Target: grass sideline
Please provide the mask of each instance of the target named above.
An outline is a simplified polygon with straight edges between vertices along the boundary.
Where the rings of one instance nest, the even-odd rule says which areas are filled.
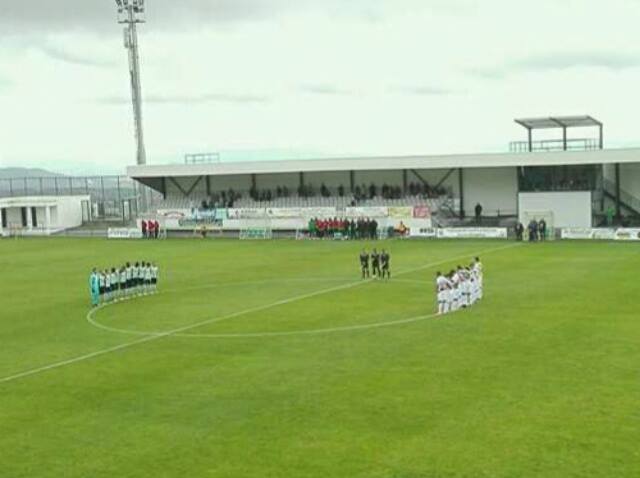
[[[0,477],[201,477],[385,477],[637,476],[640,471],[637,441],[640,437],[638,285],[634,278],[640,266],[640,253],[637,244],[560,242],[496,250],[484,255],[486,299],[471,310],[447,317],[380,328],[356,329],[365,324],[402,320],[433,312],[434,293],[431,283],[436,268],[447,269],[463,261],[454,259],[507,245],[498,241],[391,241],[374,244],[391,250],[393,272],[408,271],[434,262],[445,264],[410,272],[388,282],[358,283],[358,252],[363,243],[269,241],[265,242],[210,241],[109,242],[101,239],[52,239],[0,240],[2,307],[0,318],[0,379],[145,338],[97,329],[85,320],[88,308],[87,274],[92,266],[104,267],[134,260],[156,260],[161,268],[161,294],[121,303],[96,311],[99,323],[144,334],[170,331],[208,322],[188,332],[204,336],[160,338],[0,384]],[[205,335],[273,334],[343,327],[357,328],[333,334],[214,338]]]

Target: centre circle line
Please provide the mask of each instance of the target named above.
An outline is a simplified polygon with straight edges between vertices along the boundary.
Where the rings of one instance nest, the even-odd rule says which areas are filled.
[[[345,326],[341,328],[329,329],[319,329],[307,331],[292,331],[237,334],[214,334],[210,335],[200,334],[185,334],[186,331],[264,310],[332,292],[349,289],[360,285],[373,283],[375,279],[367,279],[317,291],[281,300],[268,304],[247,309],[222,316],[209,319],[166,332],[158,331],[147,332],[116,328],[107,326],[96,321],[93,317],[94,312],[101,310],[101,306],[88,312],[86,319],[91,325],[109,332],[146,337],[154,337],[158,338],[171,336],[184,337],[236,338],[257,336],[262,337],[311,334],[312,333],[332,333],[341,331],[356,330],[385,326],[403,323],[397,320],[393,323],[365,324],[361,326]],[[458,260],[520,246],[517,244],[508,245],[445,259],[396,273],[395,276],[408,274]],[[400,319],[407,321],[425,320],[425,316],[418,316],[418,318]],[[260,281],[263,283],[268,281]]]

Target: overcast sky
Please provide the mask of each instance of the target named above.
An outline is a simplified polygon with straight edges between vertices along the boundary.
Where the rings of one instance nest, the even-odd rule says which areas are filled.
[[[513,123],[513,118],[555,114],[591,114],[605,122],[607,146],[640,144],[635,115],[640,106],[639,0],[630,0],[320,0],[147,0],[147,24],[140,28],[144,122],[149,163],[179,162],[185,153],[223,151],[226,157],[295,155],[376,155],[503,151],[512,139],[524,139],[527,134]],[[0,20],[0,166],[37,166],[69,172],[120,172],[135,159],[126,52],[123,47],[121,26],[116,23],[114,0],[22,0],[2,3]]]

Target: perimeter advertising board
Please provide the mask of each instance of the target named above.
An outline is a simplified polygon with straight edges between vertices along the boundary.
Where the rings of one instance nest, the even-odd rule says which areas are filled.
[[[507,228],[442,228],[437,230],[437,237],[442,239],[457,238],[471,238],[494,239],[507,239],[508,235]]]

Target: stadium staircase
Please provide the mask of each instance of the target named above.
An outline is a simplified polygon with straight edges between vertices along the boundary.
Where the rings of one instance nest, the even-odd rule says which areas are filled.
[[[621,206],[634,216],[640,216],[640,199],[634,196],[628,192],[620,188],[620,202]],[[614,182],[609,180],[604,180],[604,196],[616,202],[616,190]]]

